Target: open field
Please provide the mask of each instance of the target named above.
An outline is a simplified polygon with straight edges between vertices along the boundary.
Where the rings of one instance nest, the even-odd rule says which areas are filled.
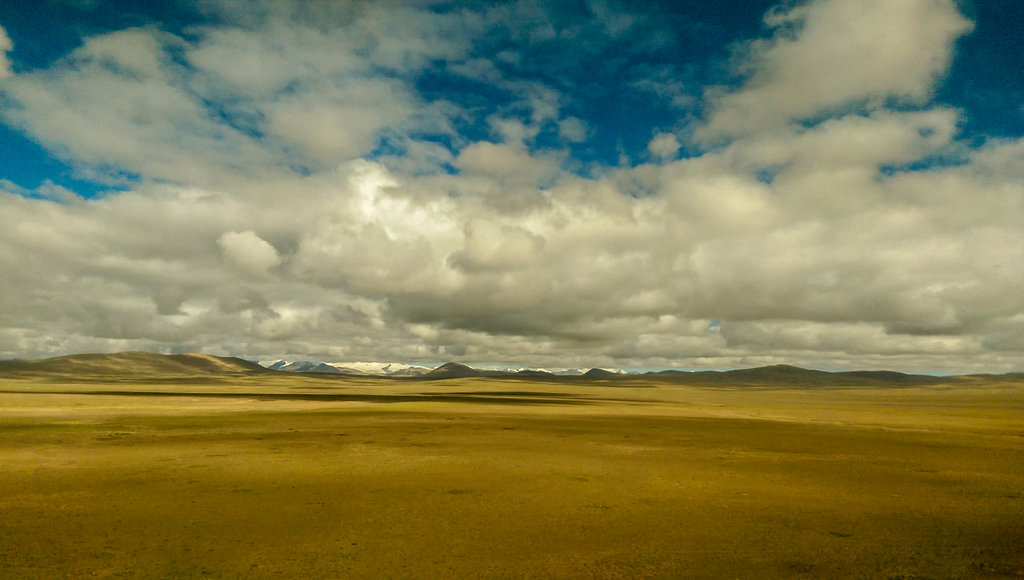
[[[1024,383],[987,380],[952,385],[820,388],[689,386],[630,380],[605,383],[477,378],[424,382],[266,375],[143,382],[0,379],[0,578],[346,577],[653,578],[1024,578]]]

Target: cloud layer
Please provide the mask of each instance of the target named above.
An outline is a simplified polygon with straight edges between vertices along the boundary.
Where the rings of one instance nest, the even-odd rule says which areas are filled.
[[[638,55],[657,43],[650,18],[598,4],[585,15],[545,14],[531,2],[485,11],[427,9],[418,3],[316,4],[271,2],[237,13],[231,3],[210,3],[212,21],[180,36],[149,26],[96,35],[49,68],[16,72],[0,59],[4,119],[94,179],[129,187],[95,200],[0,182],[0,298],[0,357],[37,357],[73,352],[139,349],[346,361],[463,362],[545,366],[730,367],[784,362],[819,367],[1002,371],[1020,369],[1024,335],[1024,141],[995,139],[978,146],[957,139],[964,112],[934,102],[934,92],[954,57],[955,41],[972,28],[951,1],[821,1],[770,12],[765,18],[767,38],[733,45],[739,84],[692,88],[672,106],[701,107],[652,132],[646,150],[618,165],[581,162],[579,152],[598,137],[599,120],[580,117],[576,90],[560,68],[624,45]],[[541,45],[566,51],[547,77],[527,72],[522,54]],[[634,86],[636,98],[659,98],[648,87]],[[0,28],[0,53],[11,48]]]
[[[6,54],[13,48],[13,44],[4,28],[0,26],[0,80],[5,79],[11,75],[11,64]]]
[[[972,24],[959,13],[953,0],[908,0],[897,2],[882,0],[822,0],[812,3],[800,4],[769,13],[764,21],[777,32],[771,39],[751,42],[745,49],[741,68],[750,70],[750,78],[744,87],[717,100],[707,125],[699,129],[698,134],[706,137],[747,135],[790,122],[854,106],[873,108],[893,100],[919,104],[926,103],[931,96],[936,82],[948,69],[953,53],[953,42],[972,28]]]

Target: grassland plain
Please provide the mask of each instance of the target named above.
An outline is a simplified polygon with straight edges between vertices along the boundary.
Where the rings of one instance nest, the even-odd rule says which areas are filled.
[[[140,577],[291,578],[451,578],[1023,578],[1024,567],[1024,384],[990,379],[926,386],[817,388],[694,386],[655,383],[642,378],[601,382],[474,378],[424,382],[261,374],[145,381],[0,378],[0,578]]]

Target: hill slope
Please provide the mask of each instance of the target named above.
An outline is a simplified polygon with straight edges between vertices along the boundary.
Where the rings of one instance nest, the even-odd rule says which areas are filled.
[[[423,379],[433,380],[440,379],[461,378],[487,376],[489,373],[458,363],[450,362],[442,365],[422,375]]]
[[[166,355],[144,352],[126,352],[110,354],[87,354],[71,355],[39,360],[14,360],[0,361],[0,376],[58,376],[66,378],[115,377],[121,378],[144,377],[162,377],[208,375],[219,375],[227,373],[249,373],[266,372],[259,365],[234,357],[220,357],[199,353]]]
[[[729,385],[819,387],[858,386],[896,386],[929,385],[960,381],[964,377],[954,376],[945,377],[926,375],[915,375],[889,371],[856,371],[832,372],[808,369],[787,365],[773,365],[762,367],[722,371],[664,371],[648,375],[657,380],[679,384],[698,385]]]

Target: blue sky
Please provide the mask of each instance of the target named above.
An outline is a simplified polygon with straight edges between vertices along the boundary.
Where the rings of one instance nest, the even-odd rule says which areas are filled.
[[[762,18],[775,2],[670,2],[654,3],[629,17],[644,18],[621,38],[610,39],[591,33],[592,48],[558,38],[529,43],[515,38],[514,23],[500,33],[473,45],[474,54],[500,65],[499,53],[510,48],[522,57],[515,76],[555,87],[568,100],[567,109],[590,125],[586,140],[567,146],[580,165],[601,167],[618,164],[623,155],[633,164],[641,160],[653,131],[672,129],[688,116],[700,117],[703,86],[742,82],[742,75],[730,70],[729,61],[738,43],[766,36]],[[1024,6],[1010,1],[963,2],[958,6],[973,20],[975,31],[959,40],[952,66],[936,88],[935,101],[965,110],[960,129],[962,139],[976,143],[992,137],[1019,137],[1024,131],[1024,53],[1019,44],[1024,32]],[[80,2],[47,1],[33,4],[9,3],[0,8],[0,19],[19,51],[10,55],[15,71],[44,70],[80,46],[85,38],[134,27],[153,27],[189,38],[196,29],[217,24],[221,19],[196,4],[177,2]],[[8,124],[0,125],[0,141],[5,151],[4,178],[31,190],[49,180],[87,197],[129,186],[138,177],[127,173],[113,183],[93,181],[75,171],[75,161],[41,145],[23,131]],[[487,82],[473,82],[445,70],[445,63],[416,73],[413,85],[426,100],[449,99],[481,113],[459,125],[460,135],[486,139],[489,130],[482,115],[501,110],[512,115],[529,113],[516,106],[508,92],[497,90]],[[615,12],[614,3],[602,9],[570,2],[552,4],[546,15],[555,27],[580,27],[601,10]],[[669,98],[655,99],[636,86],[643,83],[676,84],[677,98],[690,100],[681,107]],[[537,148],[559,146],[556,126],[547,127],[532,145]],[[435,10],[442,12],[456,9],[449,3],[437,3]],[[379,150],[389,151],[386,139]]]
[[[1024,332],[1021,286],[1022,137],[1024,133],[1024,6],[1014,2],[949,0],[764,2],[367,2],[147,2],[64,0],[0,5],[0,209],[7,226],[0,238],[6,268],[0,357],[137,349],[344,361],[387,360],[521,365],[719,368],[783,362],[825,368],[881,367],[933,371],[1020,369]]]
[[[571,112],[591,125],[585,140],[570,143],[568,148],[581,165],[616,165],[623,154],[635,162],[644,152],[653,130],[672,128],[682,114],[700,115],[700,86],[734,81],[727,66],[732,43],[763,34],[761,17],[772,2],[710,3],[668,2],[651,6],[636,16],[645,20],[620,38],[605,38],[602,31],[584,30],[582,42],[559,37],[524,43],[515,19],[496,27],[501,33],[479,39],[472,47],[473,56],[492,62],[521,80],[549,85],[562,93]],[[45,70],[80,46],[84,38],[136,27],[152,27],[188,38],[199,27],[215,25],[222,19],[192,3],[158,2],[54,2],[29,5],[16,3],[0,7],[0,18],[19,50],[10,56],[16,71]],[[459,134],[469,138],[488,138],[490,131],[485,117],[497,111],[513,116],[529,117],[530,112],[513,95],[481,79],[470,79],[446,69],[449,63],[441,62],[417,72],[410,80],[424,100],[449,100],[476,112],[470,119],[460,119]],[[48,180],[90,197],[107,190],[112,184],[91,182],[74,172],[74,161],[46,149],[16,127],[4,125],[0,134],[5,150],[12,152],[5,166],[5,178],[31,190]],[[543,12],[530,5],[517,11],[527,26],[550,23],[555,28],[594,27],[595,9],[580,2],[551,3]],[[655,99],[635,85],[643,82],[680,85],[674,88],[691,101],[682,107],[673,104],[670,97]],[[547,126],[531,145],[536,148],[560,146],[557,126]],[[513,52],[521,59],[514,67],[502,65],[501,52]],[[456,10],[450,3],[438,3],[434,9],[441,13]],[[390,150],[384,138],[379,150]],[[599,10],[614,11],[614,4]],[[450,146],[450,139],[438,140]]]

